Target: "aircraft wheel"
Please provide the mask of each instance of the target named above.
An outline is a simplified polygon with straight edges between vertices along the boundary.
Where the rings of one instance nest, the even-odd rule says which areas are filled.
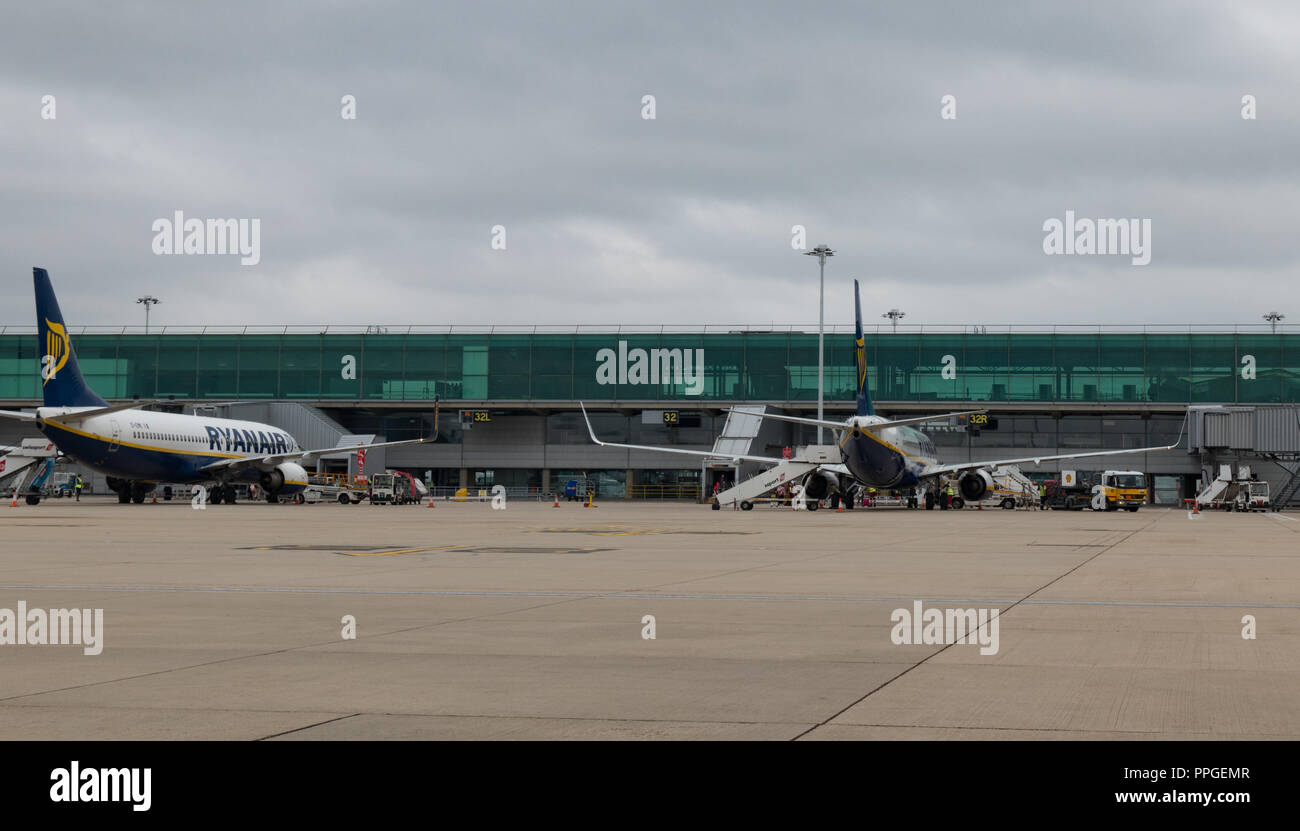
[[[926,491],[924,498],[925,510],[934,510],[936,501],[935,495],[932,491]]]
[[[130,504],[131,500],[131,493],[125,487],[117,492],[118,500],[119,504]]]
[[[31,505],[38,505],[40,501],[40,496],[37,494],[30,494],[25,497],[26,504]]]

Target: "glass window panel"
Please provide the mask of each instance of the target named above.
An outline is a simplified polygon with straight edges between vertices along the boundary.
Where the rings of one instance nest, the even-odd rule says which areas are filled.
[[[364,372],[361,378],[361,395],[368,399],[402,399],[404,395],[403,371],[406,336],[401,334],[368,334],[363,337]],[[337,371],[332,368],[326,370],[322,371]]]
[[[920,349],[920,357],[915,378],[918,400],[962,400],[963,374],[965,369],[964,336],[959,334],[924,335]]]
[[[1100,401],[1099,373],[1099,334],[1057,334],[1054,343],[1054,357],[1055,385],[1058,401]]]
[[[198,336],[188,335],[166,335],[159,338],[157,396],[164,398],[171,396],[178,398],[193,398],[196,394]]]
[[[1145,336],[1141,334],[1107,334],[1100,337],[1100,359],[1098,369],[1098,401],[1133,402],[1146,400],[1147,388],[1145,381]]]
[[[238,396],[242,398],[275,398],[278,394],[278,378],[280,366],[280,335],[246,335],[241,337],[239,353],[239,385]]]
[[[203,335],[198,338],[197,355],[198,374],[196,398],[222,399],[238,397],[239,354],[242,338],[237,335]]]
[[[406,342],[402,397],[408,400],[431,400],[435,398],[459,398],[459,386],[456,395],[450,395],[446,383],[447,375],[446,366],[447,336],[419,334],[409,336]]]
[[[1217,402],[1230,403],[1235,401],[1237,381],[1235,336],[1230,334],[1198,334],[1190,337],[1191,353],[1191,365],[1189,375],[1190,402]]]
[[[1154,402],[1186,402],[1191,400],[1189,381],[1189,341],[1187,335],[1147,334],[1147,372],[1148,400]]]
[[[1006,400],[1019,401],[1052,401],[1057,399],[1057,377],[1054,360],[1054,336],[1049,334],[1014,334],[1009,337],[1008,353],[1009,370]]]
[[[1288,372],[1283,360],[1282,337],[1274,335],[1237,335],[1236,359],[1233,365],[1237,393],[1236,400],[1245,403],[1276,403],[1284,400],[1283,390],[1287,377],[1295,377],[1295,371]],[[1242,378],[1242,370],[1253,367],[1254,379]]]

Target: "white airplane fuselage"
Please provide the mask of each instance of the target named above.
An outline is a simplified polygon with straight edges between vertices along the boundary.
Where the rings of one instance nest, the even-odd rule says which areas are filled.
[[[96,409],[92,407],[39,407],[37,411],[39,429],[67,455],[105,475],[125,479],[183,483],[203,482],[218,479],[259,481],[263,473],[251,468],[223,478],[202,470],[204,466],[221,460],[272,455],[302,450],[286,431],[264,423],[134,409],[126,409],[65,424],[49,417]],[[307,485],[305,480],[284,482],[287,489]]]

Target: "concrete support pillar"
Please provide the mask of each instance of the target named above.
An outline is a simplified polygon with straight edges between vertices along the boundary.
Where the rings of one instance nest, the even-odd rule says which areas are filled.
[[[554,492],[551,483],[551,470],[548,468],[543,468],[541,472],[541,480],[540,491],[544,494]]]
[[[468,468],[461,467],[459,470],[458,487],[470,488]]]
[[[635,471],[631,469],[626,469],[625,486],[625,499],[632,499],[632,492],[635,481]]]

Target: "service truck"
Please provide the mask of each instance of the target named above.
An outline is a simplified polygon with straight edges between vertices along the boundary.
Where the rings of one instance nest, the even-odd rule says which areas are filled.
[[[1146,479],[1143,473],[1130,470],[1107,470],[1102,473],[1098,482],[1092,488],[1093,495],[1091,506],[1094,510],[1113,511],[1121,508],[1135,513],[1147,499]]]
[[[369,479],[370,488],[369,495],[371,504],[396,504],[400,497],[395,475],[388,473],[377,473],[371,475]]]

